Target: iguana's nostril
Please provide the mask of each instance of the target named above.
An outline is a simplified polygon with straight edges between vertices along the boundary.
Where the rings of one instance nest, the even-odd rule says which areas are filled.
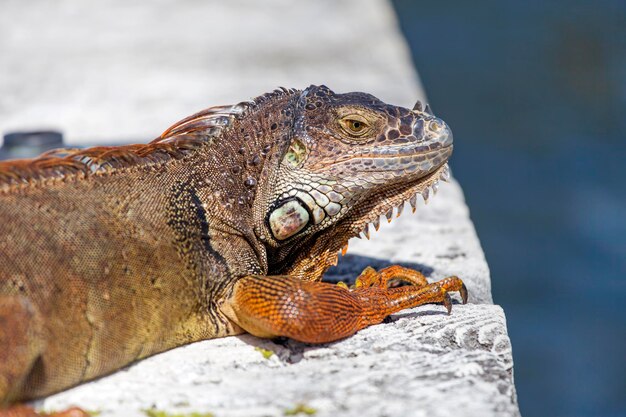
[[[451,145],[453,141],[453,137],[452,132],[447,124],[442,120],[438,118],[433,118],[428,121],[428,129],[431,137],[434,142],[439,142],[443,146],[447,146]]]
[[[439,119],[434,119],[430,121],[429,125],[429,129],[434,132],[436,133],[441,131],[444,126],[442,121]]]

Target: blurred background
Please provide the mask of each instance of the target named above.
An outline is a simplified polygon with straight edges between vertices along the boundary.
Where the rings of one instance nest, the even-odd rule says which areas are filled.
[[[626,4],[623,0],[573,1],[468,1],[424,2],[396,0],[392,1],[434,111],[451,124],[455,137],[455,151],[451,166],[464,191],[492,273],[493,299],[506,311],[515,362],[515,377],[522,416],[626,416]]]
[[[411,68],[412,58],[434,111],[451,125],[455,134],[454,175],[461,183],[492,272],[493,300],[505,308],[513,347],[516,383],[522,416],[626,416],[626,4],[623,0],[571,1],[431,1],[385,0],[300,2],[296,8],[291,1],[245,2],[156,1],[147,3],[112,0],[99,5],[71,0],[41,1],[3,0],[0,6],[0,129],[4,133],[21,129],[62,129],[67,144],[78,145],[144,142],[160,134],[170,123],[208,105],[237,102],[281,85],[302,88],[311,83],[323,83],[338,91],[365,90],[388,102],[410,106],[423,91]],[[34,151],[17,147],[12,150],[14,156]],[[59,138],[48,134],[43,140],[55,144]],[[25,138],[8,137],[7,142],[24,143]]]

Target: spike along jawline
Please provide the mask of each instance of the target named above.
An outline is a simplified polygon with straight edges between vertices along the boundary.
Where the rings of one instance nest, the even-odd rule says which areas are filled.
[[[396,218],[402,214],[404,208],[407,203],[411,206],[412,213],[415,213],[417,205],[417,196],[421,195],[426,205],[427,205],[430,197],[431,196],[437,193],[439,186],[439,179],[445,182],[449,182],[450,178],[450,170],[448,164],[446,163],[441,171],[439,178],[433,181],[430,186],[425,187],[422,191],[413,195],[407,200],[402,202],[398,205],[389,209],[384,215],[390,224],[394,216],[394,209],[396,212]],[[360,239],[364,237],[369,240],[370,238],[370,225],[374,227],[375,231],[378,231],[380,226],[380,219],[382,215],[379,215],[373,220],[366,224],[356,237]],[[347,251],[347,243],[340,253],[344,256]]]

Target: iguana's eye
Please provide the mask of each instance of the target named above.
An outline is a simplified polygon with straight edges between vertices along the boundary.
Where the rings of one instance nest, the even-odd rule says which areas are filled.
[[[352,115],[344,117],[340,120],[340,124],[343,129],[347,133],[352,136],[362,136],[369,132],[370,126],[367,122],[362,116],[356,115]]]

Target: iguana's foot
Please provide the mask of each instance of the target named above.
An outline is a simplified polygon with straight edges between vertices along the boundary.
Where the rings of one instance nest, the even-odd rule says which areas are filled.
[[[431,303],[443,303],[450,314],[452,304],[448,291],[459,291],[464,304],[467,300],[467,290],[461,279],[454,276],[429,284],[420,272],[397,266],[392,266],[377,272],[368,266],[358,278],[353,288],[321,282],[304,281],[287,276],[248,276],[239,280],[224,307],[225,313],[244,330],[261,337],[270,337],[282,336],[309,343],[326,343],[349,336],[370,325],[380,323],[389,315],[404,309]],[[388,288],[389,282],[394,280],[406,281],[413,285],[396,288]]]
[[[70,408],[66,410],[60,412],[48,413],[38,413],[31,407],[23,405],[16,405],[6,409],[0,410],[0,417],[89,417],[90,415],[86,412],[79,408],[75,407]]]
[[[352,289],[361,289],[376,286],[383,288],[389,288],[390,283],[395,282],[405,282],[411,284],[409,291],[414,292],[416,288],[421,288],[425,289],[424,294],[431,292],[434,294],[441,293],[446,293],[443,297],[442,303],[446,306],[449,315],[451,311],[451,301],[448,292],[460,292],[463,305],[467,303],[468,294],[467,289],[461,279],[455,276],[448,277],[436,282],[429,284],[426,278],[421,272],[408,268],[397,265],[392,265],[377,272],[371,267],[366,267],[357,278]],[[424,302],[420,304],[426,304],[429,302]]]

